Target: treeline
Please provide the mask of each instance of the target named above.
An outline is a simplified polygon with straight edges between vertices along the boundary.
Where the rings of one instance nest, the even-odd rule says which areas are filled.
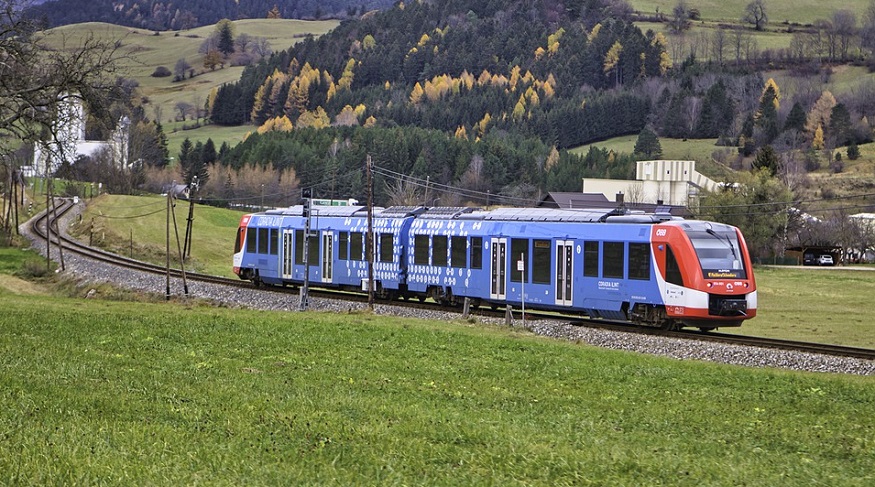
[[[240,82],[219,88],[212,99],[211,121],[220,125],[261,124],[273,118],[288,118],[295,127],[303,113],[322,110],[333,124],[344,124],[336,119],[347,107],[364,107],[365,117],[382,126],[409,125],[480,137],[494,129],[538,138],[562,148],[642,130],[651,105],[648,99],[623,90],[604,91],[665,73],[672,63],[665,52],[665,39],[659,34],[645,33],[624,20],[606,19],[608,2],[571,2],[551,4],[470,0],[441,4],[414,2],[343,24],[320,39],[308,39],[243,72]]]
[[[316,198],[358,198],[363,201],[366,194],[365,162],[370,155],[377,169],[375,177],[375,201],[380,205],[423,203],[427,197],[430,204],[453,205],[494,203],[526,205],[532,203],[542,196],[545,188],[560,191],[580,191],[582,177],[613,177],[628,178],[634,175],[634,158],[594,149],[584,157],[555,149],[534,138],[513,137],[496,133],[489,134],[477,141],[448,135],[439,131],[408,127],[384,128],[331,127],[320,129],[306,129],[250,135],[245,141],[222,154],[220,163],[233,172],[248,167],[270,167],[277,171],[277,178],[290,173],[295,175],[300,186],[313,188]],[[225,195],[213,194],[214,199],[222,199]]]
[[[135,0],[124,4],[123,8],[118,8],[118,2],[111,0],[55,0],[28,8],[25,12],[28,17],[45,23],[50,27],[87,22],[103,22],[158,31],[175,30],[184,30],[217,23],[221,19],[237,20],[251,18],[264,18],[268,17],[294,19],[346,18],[363,14],[372,9],[388,8],[393,2],[388,0],[249,0],[242,2],[235,0],[187,0],[183,2],[171,2],[156,0]]]

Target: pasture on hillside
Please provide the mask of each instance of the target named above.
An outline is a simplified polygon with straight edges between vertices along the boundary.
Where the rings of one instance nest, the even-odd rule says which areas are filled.
[[[216,127],[180,132],[184,126],[195,126],[194,120],[179,121],[176,106],[179,102],[203,106],[213,88],[239,80],[244,67],[228,65],[211,71],[203,66],[204,54],[199,52],[200,45],[216,30],[214,25],[199,27],[185,31],[157,32],[103,23],[94,22],[57,27],[46,32],[48,44],[56,46],[78,45],[89,36],[105,39],[118,39],[120,44],[120,53],[124,55],[121,64],[125,75],[139,83],[145,112],[149,118],[155,118],[155,107],[159,107],[161,121],[168,136],[170,155],[176,157],[183,138],[188,137],[197,142],[212,138],[218,147],[225,139],[232,143],[239,142],[251,127],[236,127],[224,129]],[[339,23],[333,20],[311,21],[280,19],[247,19],[233,22],[236,37],[241,34],[268,39],[273,51],[286,50],[309,34],[319,36],[333,29]],[[151,77],[157,67],[164,66],[172,72],[179,59],[185,59],[197,75],[175,83],[172,77]]]
[[[861,15],[869,4],[870,0],[825,1],[811,0],[766,0],[765,5],[769,20],[768,29],[785,28],[784,22],[803,24],[810,24],[819,19],[829,19],[838,9],[847,9]],[[739,23],[750,0],[689,0],[685,2],[688,8],[698,8],[702,21],[726,23]],[[670,17],[674,6],[678,4],[678,0],[630,0],[633,9],[643,13],[651,14],[658,12]]]

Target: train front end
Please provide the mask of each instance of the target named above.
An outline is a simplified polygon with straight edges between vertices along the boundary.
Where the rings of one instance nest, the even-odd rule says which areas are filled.
[[[252,215],[250,214],[244,214],[241,218],[234,244],[233,263],[233,271],[240,279],[247,280],[251,280],[253,273],[253,269],[243,268],[243,263],[244,257],[247,228]]]
[[[738,326],[744,321],[756,316],[757,304],[757,292],[751,259],[743,236],[736,227],[720,223],[688,220],[656,225],[653,230],[654,251],[661,276],[660,289],[664,300],[667,317],[683,325],[708,329]]]

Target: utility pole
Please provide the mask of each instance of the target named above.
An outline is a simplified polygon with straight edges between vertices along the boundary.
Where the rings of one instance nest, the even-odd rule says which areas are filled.
[[[302,190],[303,206],[302,215],[305,221],[303,248],[304,272],[304,283],[301,289],[299,303],[299,311],[304,311],[308,308],[309,302],[309,243],[311,223],[311,208],[312,188],[305,188]]]
[[[50,180],[48,176],[48,168],[47,170],[45,182],[46,196],[46,266],[48,272],[50,269],[50,253],[51,249],[50,238],[51,229],[50,220],[50,198],[51,200],[50,191]]]
[[[179,255],[181,272],[183,281],[183,285],[184,293],[186,296],[190,293],[188,291],[187,280],[184,264],[184,254],[181,247],[180,242],[177,221],[175,214],[175,204],[173,203],[173,199],[171,199],[171,208],[173,223],[177,246],[177,250]]]
[[[193,214],[193,204],[194,194],[198,189],[198,179],[196,175],[192,177],[192,182],[189,186],[189,210],[185,235],[183,253],[183,259],[190,258],[191,246]]]
[[[166,286],[166,292],[165,297],[168,302],[170,299],[170,222],[171,200],[173,188],[175,185],[175,179],[171,184],[167,191],[166,212]]]
[[[368,271],[368,307],[372,312],[374,308],[374,278],[373,274],[374,254],[373,223],[373,162],[369,153],[366,160],[367,186],[367,196],[368,200],[367,207],[367,230],[366,247]]]

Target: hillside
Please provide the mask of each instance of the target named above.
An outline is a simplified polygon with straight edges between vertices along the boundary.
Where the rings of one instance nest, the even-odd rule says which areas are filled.
[[[202,106],[212,90],[218,86],[239,80],[245,66],[229,65],[213,70],[203,67],[204,54],[200,50],[202,44],[215,30],[215,26],[204,26],[180,32],[156,32],[97,22],[63,26],[46,32],[49,45],[79,45],[89,36],[107,39],[118,39],[120,43],[121,63],[124,75],[136,81],[145,115],[151,119],[159,118],[168,136],[170,153],[174,158],[184,137],[206,141],[208,137],[238,143],[250,128],[235,128],[228,131],[214,126],[195,132],[182,129],[195,125],[190,114],[181,120],[176,104],[183,103],[192,106]],[[272,50],[283,50],[302,40],[307,35],[320,36],[339,25],[336,20],[310,21],[276,19],[251,19],[233,22],[236,36],[246,35],[266,40]],[[176,82],[173,77],[152,77],[156,69],[162,66],[172,71],[180,59],[187,61],[193,68],[196,75]]]
[[[363,14],[369,10],[386,8],[392,4],[391,0],[251,0],[242,2],[235,0],[184,0],[176,2],[164,2],[156,0],[133,0],[122,5],[112,0],[50,0],[34,6],[25,11],[26,15],[51,27],[90,22],[103,22],[155,31],[184,30],[215,24],[222,19],[237,20],[269,18],[318,20],[323,19],[339,19]]]

